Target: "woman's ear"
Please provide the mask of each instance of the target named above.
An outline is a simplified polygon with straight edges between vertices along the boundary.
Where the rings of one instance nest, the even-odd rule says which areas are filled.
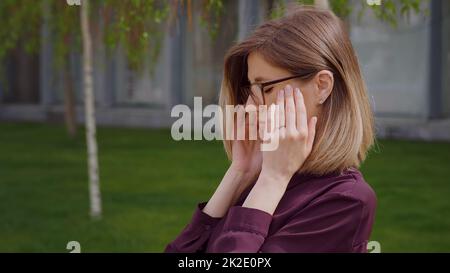
[[[334,84],[334,80],[333,73],[327,70],[321,70],[316,74],[314,78],[314,82],[316,87],[316,94],[315,94],[317,104],[323,104],[329,96],[331,94]]]

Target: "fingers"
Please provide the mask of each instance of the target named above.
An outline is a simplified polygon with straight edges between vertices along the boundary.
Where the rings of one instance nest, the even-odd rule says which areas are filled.
[[[280,106],[277,104],[272,104],[271,107],[272,108],[271,111],[272,116],[271,123],[271,127],[270,131],[271,135],[273,138],[278,140],[278,139],[280,135]]]
[[[248,125],[248,129],[246,131],[246,136],[248,136],[248,140],[256,140],[257,138],[257,126],[258,128],[257,121],[257,110],[253,99],[250,95],[245,106],[246,116],[246,121]]]
[[[307,144],[312,147],[315,135],[315,128],[317,121],[316,117],[312,118],[308,123],[307,112],[303,95],[299,88],[293,89],[291,85],[287,85],[284,89],[280,90],[277,94],[276,105],[272,104],[268,109],[264,107],[259,107],[258,112],[259,116],[253,115],[251,111],[246,111],[249,113],[248,122],[250,127],[258,125],[258,128],[255,130],[263,141],[267,141],[271,134],[276,132],[280,128],[286,128],[279,131],[280,135],[289,135],[298,136],[307,141]],[[254,100],[250,95],[245,107],[254,105]],[[253,139],[251,135],[249,139]]]
[[[316,131],[317,117],[315,116],[311,118],[309,123],[308,124],[308,129],[307,146],[310,151],[311,150],[313,145],[314,140]]]
[[[273,134],[279,127],[279,109],[278,105],[272,104],[269,106],[269,110],[267,116],[267,125],[266,123],[267,129],[267,133],[269,134]]]
[[[288,133],[297,131],[296,130],[296,112],[293,94],[293,90],[291,86],[287,85],[285,89],[285,116],[286,128]]]
[[[240,105],[237,105],[236,108],[237,109],[236,112],[237,117],[236,124],[236,139],[239,140],[245,140],[245,132],[246,128],[245,123],[246,115],[244,106]]]
[[[265,132],[268,136],[268,138],[273,131],[273,115],[274,111],[273,104],[271,104],[268,109],[267,117],[266,130]]]
[[[296,135],[303,139],[307,141],[311,148],[314,140],[315,134],[315,128],[317,121],[317,117],[313,117],[308,124],[307,117],[307,112],[303,95],[299,88],[295,88],[295,93],[290,85],[287,85],[284,91],[285,101],[284,109],[285,115],[286,129],[286,133]],[[280,100],[281,95],[278,95],[277,102]]]
[[[295,90],[295,95],[296,119],[296,127],[298,132],[306,136],[308,132],[307,121],[307,113],[304,101],[303,95],[298,87]]]
[[[279,121],[279,127],[285,127],[285,105],[284,90],[282,89],[280,90],[279,91],[277,97],[277,101]]]
[[[258,110],[259,117],[258,118],[258,128],[259,132],[258,133],[260,137],[261,140],[264,141],[266,137],[265,133],[266,131],[266,127],[267,111],[266,107],[263,105],[261,105]]]

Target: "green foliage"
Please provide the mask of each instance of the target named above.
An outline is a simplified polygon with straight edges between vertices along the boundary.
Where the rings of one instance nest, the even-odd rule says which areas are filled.
[[[411,13],[421,14],[428,15],[428,9],[422,7],[427,7],[429,0],[422,1],[420,0],[384,0],[381,5],[373,5],[369,7],[373,12],[375,16],[379,19],[388,23],[393,27],[396,27],[398,24],[397,18],[399,17],[406,17],[408,20]]]
[[[207,28],[212,39],[214,39],[217,37],[220,25],[219,22],[220,22],[220,18],[223,12],[224,5],[223,4],[223,0],[203,0],[201,21],[200,22],[202,26]]]
[[[0,39],[0,63],[11,50],[20,46],[24,48],[27,53],[33,54],[38,52],[40,48],[41,38],[41,27],[45,19],[43,11],[46,5],[48,7],[50,16],[48,18],[49,27],[52,33],[52,43],[54,51],[54,57],[55,64],[59,67],[65,64],[67,56],[71,49],[76,49],[79,44],[80,38],[79,15],[78,8],[67,5],[66,1],[55,0],[31,1],[27,0],[5,0],[0,2]]]
[[[58,68],[64,67],[68,62],[69,58],[69,54],[72,50],[76,52],[81,50],[81,39],[80,18],[79,7],[74,5],[73,6],[67,5],[66,1],[56,0],[47,0],[49,4],[49,15],[48,22],[50,29],[53,49],[53,53],[55,64]],[[38,37],[39,33],[37,33]]]
[[[104,29],[104,40],[110,52],[119,45],[123,45],[130,68],[137,70],[144,64],[145,57],[150,56],[149,62],[151,69],[158,57],[165,30],[164,24],[167,20],[170,12],[178,17],[178,6],[171,6],[169,1],[161,0],[97,0],[91,2],[91,15],[93,35],[100,35],[97,27],[100,19]],[[18,0],[1,0],[0,6],[0,64],[8,52],[19,45],[23,46],[27,52],[32,53],[39,51],[41,35],[40,28],[44,20],[43,5],[47,4],[50,11],[48,21],[51,30],[56,66],[62,66],[68,61],[68,53],[72,50],[80,50],[81,36],[78,6],[69,6],[64,0],[44,0],[40,1]],[[420,0],[383,0],[380,6],[375,5],[370,6],[364,1],[360,1],[359,17],[363,16],[369,8],[378,19],[386,22],[395,27],[399,16],[409,17],[412,12],[427,14],[427,9],[422,10],[423,4]],[[224,11],[224,0],[202,0],[201,7],[201,25],[207,28],[212,38],[217,37],[220,27],[219,23]],[[339,16],[343,18],[358,10],[358,6],[351,5],[355,1],[346,0],[329,0],[330,7]],[[286,9],[284,0],[274,0],[269,18],[276,18],[283,15]],[[313,5],[315,0],[297,0],[298,4]],[[191,4],[190,0],[179,0],[180,5]]]
[[[40,1],[34,1],[31,5],[29,0],[1,0],[0,5],[0,84],[6,86],[8,85],[5,70],[4,62],[8,53],[15,48],[19,48],[23,49],[30,54],[36,53],[40,47],[40,36],[36,34],[40,32],[40,22],[42,9],[40,6]],[[10,92],[7,88],[5,92]]]
[[[40,1],[35,1],[31,2],[27,0],[2,0],[0,3],[0,60],[2,60],[11,49],[15,48],[17,44],[21,43],[25,50],[30,53],[36,52],[39,48],[40,37],[36,35],[40,30],[41,14],[42,10]]]
[[[353,12],[357,13],[358,18],[360,21],[369,9],[378,20],[388,23],[392,27],[397,27],[399,19],[406,18],[408,20],[411,13],[427,15],[427,4],[429,0],[381,0],[381,4],[379,5],[374,4],[370,5],[365,1],[356,1],[359,5],[355,4],[355,1],[347,0],[329,0],[330,7],[334,12],[335,14],[344,19],[348,18]]]
[[[398,19],[404,17],[408,18],[412,13],[428,15],[428,10],[426,7],[429,0],[422,1],[420,0],[381,0],[381,5],[370,5],[365,1],[337,0],[329,0],[330,9],[338,16],[343,19],[348,18],[353,12],[357,12],[358,18],[360,19],[365,15],[368,10],[372,11],[376,18],[389,24],[393,27],[396,27],[398,23]],[[274,6],[270,14],[271,19],[280,17],[284,14],[286,9],[284,0],[274,0]],[[314,5],[315,0],[297,0],[296,3],[303,5]]]
[[[91,2],[91,28],[93,36],[102,34],[98,28],[99,23],[104,26],[103,37],[109,53],[113,51],[117,46],[122,45],[130,68],[139,70],[145,62],[146,57],[150,56],[149,63],[151,69],[156,62],[159,53],[165,30],[165,26],[170,10],[169,1],[161,0],[97,0]],[[48,5],[49,13],[48,22],[52,35],[52,42],[55,65],[60,68],[66,64],[69,52],[81,50],[81,37],[79,7],[75,5],[71,6],[62,0],[44,0],[40,1],[18,0],[1,0],[0,6],[0,61],[13,49],[22,44],[28,52],[34,53],[38,51],[41,37],[40,28],[45,19],[43,13],[44,5]],[[201,24],[208,29],[212,38],[217,37],[220,17],[223,11],[223,0],[202,0]],[[185,2],[181,0],[181,5]]]
[[[274,1],[274,3],[272,7],[272,9],[269,14],[269,18],[272,19],[278,18],[283,16],[285,12],[286,7],[285,6],[285,2],[283,1]]]
[[[330,3],[330,7],[336,15],[340,17],[341,18],[346,18],[351,14],[352,10],[352,8],[350,4],[351,1],[349,0],[331,0]]]
[[[119,45],[123,45],[129,65],[133,69],[140,69],[143,64],[144,57],[149,53],[151,64],[155,63],[159,53],[161,45],[164,30],[162,25],[169,13],[168,1],[146,0],[133,0],[129,1],[117,0],[104,0],[100,7],[100,14],[104,17],[105,33],[105,41],[109,49],[114,49]]]

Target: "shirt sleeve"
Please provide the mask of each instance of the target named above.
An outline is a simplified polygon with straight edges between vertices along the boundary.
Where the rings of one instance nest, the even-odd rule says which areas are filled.
[[[322,198],[310,204],[292,217],[277,231],[273,235],[267,236],[272,218],[271,214],[255,209],[235,206],[231,208],[226,220],[223,232],[213,244],[212,252],[289,252],[366,252],[366,245],[371,229],[373,216],[368,208],[359,200],[338,194],[334,194]]]
[[[210,237],[212,231],[215,226],[219,222],[221,218],[216,218],[211,216],[207,214],[202,211],[207,202],[203,202],[198,204],[196,209],[189,224],[185,227],[175,240],[168,244],[165,249],[165,253],[185,253],[204,252],[207,243]]]
[[[252,253],[257,252],[264,243],[267,236],[272,219],[272,215],[261,210],[239,206],[232,206],[230,209],[226,217],[222,232],[214,242],[210,251],[213,252],[227,253],[238,252]]]

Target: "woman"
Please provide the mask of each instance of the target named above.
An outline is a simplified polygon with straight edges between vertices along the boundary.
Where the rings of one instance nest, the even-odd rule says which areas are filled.
[[[368,150],[373,143],[373,118],[359,66],[347,32],[341,21],[330,11],[301,7],[280,19],[269,21],[258,27],[250,37],[230,49],[225,58],[223,83],[221,90],[221,105],[277,105],[279,110],[279,124],[269,137],[278,139],[278,148],[272,151],[260,151],[260,140],[224,140],[225,148],[232,163],[213,195],[208,202],[199,204],[190,222],[176,239],[166,247],[166,252],[365,252],[372,227],[376,204],[376,196],[357,168],[365,158]],[[261,128],[272,122],[263,115],[258,116],[258,121],[248,115],[246,119],[247,124],[258,122]]]

